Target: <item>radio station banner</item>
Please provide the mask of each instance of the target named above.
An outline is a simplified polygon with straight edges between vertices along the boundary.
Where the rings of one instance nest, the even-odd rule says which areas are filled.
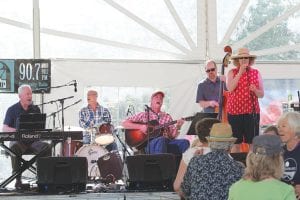
[[[18,87],[23,84],[27,84],[31,86],[33,93],[50,93],[51,85],[51,61],[48,59],[4,59],[0,61],[0,93],[17,93]]]

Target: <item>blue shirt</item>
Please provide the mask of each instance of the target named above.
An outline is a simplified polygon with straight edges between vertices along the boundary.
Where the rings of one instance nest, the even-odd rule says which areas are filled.
[[[79,126],[85,129],[94,127],[100,125],[104,123],[110,123],[111,121],[111,116],[109,110],[98,104],[97,105],[95,113],[89,106],[88,106],[81,109],[79,113]]]
[[[18,129],[19,127],[19,118],[21,114],[36,113],[41,113],[39,107],[31,105],[28,108],[28,110],[24,110],[20,102],[19,102],[8,108],[8,109],[5,116],[4,123],[2,123],[10,127]],[[23,141],[22,143],[26,145],[32,144],[34,142],[32,141]]]
[[[201,81],[198,85],[196,101],[196,103],[199,103],[199,101],[209,101],[214,100],[218,102],[219,100],[219,96],[220,84],[221,82],[219,77],[217,77],[215,82],[214,82],[207,78]],[[206,107],[208,108],[204,108],[203,111],[206,112],[210,113],[215,112],[215,108],[211,107]]]
[[[33,106],[31,104],[28,109],[29,110],[24,110],[20,102],[19,102],[9,107],[5,115],[4,124],[10,127],[18,129],[19,123],[19,118],[20,114],[35,113],[39,113],[41,112],[39,108],[37,106]]]
[[[284,150],[283,157],[284,159],[284,171],[282,180],[287,183],[293,185],[300,184],[300,143],[298,143],[296,147],[291,151],[288,151],[285,145]]]

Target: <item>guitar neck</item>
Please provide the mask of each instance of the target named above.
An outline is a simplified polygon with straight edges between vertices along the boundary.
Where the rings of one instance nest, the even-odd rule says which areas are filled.
[[[169,126],[177,123],[177,120],[173,121],[163,124],[155,126],[154,130],[158,130],[164,128],[164,127],[168,127]]]
[[[155,126],[154,130],[158,130],[163,128],[166,127],[170,126],[171,125],[176,124],[178,120],[173,120],[175,121],[167,122],[167,123]],[[193,116],[189,117],[183,118],[182,119],[186,121],[190,121],[195,117]]]

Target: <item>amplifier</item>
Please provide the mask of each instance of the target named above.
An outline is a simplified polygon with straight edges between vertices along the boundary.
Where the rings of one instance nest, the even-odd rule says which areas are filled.
[[[78,192],[85,191],[88,176],[88,172],[87,161],[86,157],[45,157],[37,159],[37,182],[40,193],[41,192],[59,193],[64,192]]]

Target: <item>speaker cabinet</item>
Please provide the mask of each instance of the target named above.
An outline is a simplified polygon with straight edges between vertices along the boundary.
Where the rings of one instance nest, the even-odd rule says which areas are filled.
[[[127,165],[129,177],[128,181],[129,185],[128,184],[128,189],[153,189],[172,190],[172,184],[176,175],[176,165],[175,156],[172,154],[155,154],[149,155],[145,154],[147,155],[142,155],[128,156],[126,160],[127,161]]]
[[[86,157],[44,157],[42,158],[38,158],[37,163],[37,182],[40,193],[41,192],[59,193],[62,192],[78,192],[85,191],[87,180],[88,175],[87,167],[87,161]]]
[[[99,170],[101,175],[102,181],[108,183],[112,183],[122,178],[123,165],[122,162],[121,158],[118,152],[117,151],[113,151],[109,153],[108,153],[103,156],[99,158],[97,162]]]

